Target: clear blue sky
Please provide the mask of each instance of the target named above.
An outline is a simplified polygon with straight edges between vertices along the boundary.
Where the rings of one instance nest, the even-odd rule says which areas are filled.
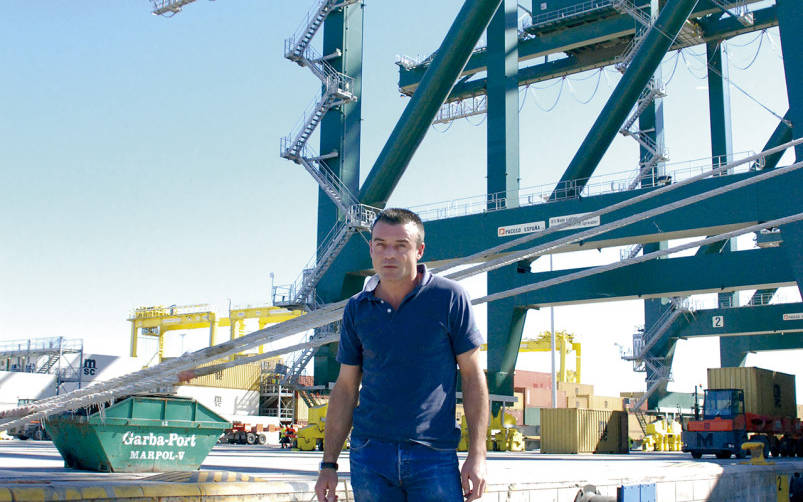
[[[0,202],[0,320],[0,340],[50,336],[82,337],[93,351],[127,354],[129,326],[125,320],[130,309],[140,305],[212,303],[218,306],[266,302],[271,271],[279,282],[292,282],[314,250],[317,185],[301,168],[278,157],[279,138],[289,132],[320,87],[310,72],[282,58],[283,42],[297,27],[312,2],[222,0],[215,2],[198,1],[170,20],[152,15],[147,0],[124,2],[54,1],[41,4],[14,0],[5,4],[0,22],[0,57],[4,70],[0,85],[0,162],[4,180]],[[438,46],[462,2],[366,2],[362,161],[364,178],[408,100],[398,96],[395,54],[426,55]],[[549,82],[530,87],[521,112],[521,186],[541,185],[558,179],[619,78],[615,70],[572,76],[564,85],[559,102],[549,113],[560,86]],[[485,187],[485,124],[479,116],[430,130],[390,203],[411,206],[481,194]],[[710,156],[705,84],[701,45],[679,60],[665,100],[667,146],[673,162]],[[635,324],[643,322],[639,302],[556,309],[559,329],[573,331],[585,342],[588,379],[601,376],[616,353],[613,342],[628,344]],[[780,115],[787,109],[777,30],[769,30],[752,67],[744,71],[760,45],[756,33],[738,38],[731,46],[733,81]],[[778,120],[733,89],[734,151],[760,150]],[[636,169],[637,143],[618,137],[599,167],[602,174]],[[599,257],[559,257],[557,267],[616,258],[616,250]],[[527,335],[549,328],[544,312],[531,314]],[[671,74],[676,58],[670,54],[663,66],[666,78]],[[483,293],[482,279],[471,282],[474,295]],[[616,362],[623,376],[628,364]]]

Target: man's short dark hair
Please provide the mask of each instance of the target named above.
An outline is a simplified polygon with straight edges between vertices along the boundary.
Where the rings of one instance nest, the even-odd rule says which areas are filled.
[[[424,238],[425,234],[423,222],[417,214],[407,209],[399,208],[388,208],[381,211],[377,216],[371,226],[372,233],[375,226],[380,222],[396,225],[404,225],[408,223],[414,223],[417,227],[419,236],[417,243],[419,245],[424,242]]]

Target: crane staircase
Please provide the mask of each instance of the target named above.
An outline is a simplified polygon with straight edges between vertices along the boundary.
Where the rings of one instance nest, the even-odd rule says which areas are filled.
[[[325,160],[339,156],[337,151],[319,155],[307,144],[328,111],[336,107],[357,101],[351,77],[336,70],[328,61],[342,55],[339,50],[332,54],[322,55],[312,47],[311,42],[329,14],[361,0],[319,0],[302,21],[300,29],[285,41],[284,56],[289,60],[309,69],[322,83],[322,91],[303,115],[297,127],[280,141],[280,156],[304,167],[339,210],[341,216],[324,239],[293,285],[273,287],[273,305],[288,307],[301,307],[310,312],[320,307],[321,303],[316,296],[315,287],[342,250],[352,235],[369,229],[378,212],[376,208],[360,204],[357,198],[342,181],[327,165]],[[283,385],[296,389],[308,407],[318,405],[317,401],[307,389],[299,384],[299,377],[314,355],[318,344],[312,344],[298,353],[284,376]],[[310,342],[339,333],[339,322],[315,330]]]
[[[628,189],[632,190],[639,186],[644,176],[652,171],[654,167],[668,159],[663,144],[658,144],[649,134],[655,130],[633,130],[632,128],[640,116],[655,100],[667,96],[660,83],[654,75],[639,97],[635,109],[619,131],[622,135],[632,137],[648,154],[639,161],[639,173],[630,183]],[[634,36],[623,55],[615,65],[620,72],[624,73],[632,62],[634,57],[644,42],[648,33],[653,27],[654,23],[650,16],[630,0],[612,0],[612,6],[621,13],[631,16],[636,22],[636,30]],[[687,28],[685,24],[678,37],[683,39],[685,43],[694,44],[699,38],[699,34],[686,32],[693,32],[693,27]]]
[[[685,298],[673,298],[670,305],[648,330],[641,330],[633,335],[633,345],[632,352],[622,354],[622,359],[633,362],[633,369],[637,372],[646,372],[647,391],[631,407],[633,411],[640,410],[649,397],[664,384],[671,380],[671,369],[665,358],[652,356],[651,350],[661,339],[678,317],[688,314],[690,311]]]
[[[299,383],[300,377],[304,369],[312,359],[317,348],[315,341],[326,338],[330,339],[339,335],[341,325],[341,321],[337,321],[328,325],[315,329],[314,334],[309,338],[310,345],[299,351],[287,370],[281,384],[297,391],[302,399],[309,408],[319,404],[314,395],[310,393],[309,389]]]
[[[273,293],[275,306],[301,306],[308,310],[314,310],[319,305],[315,296],[315,286],[350,238],[352,234],[369,228],[378,210],[361,204],[342,181],[326,164],[327,159],[337,157],[337,151],[319,156],[307,143],[329,109],[358,100],[353,91],[353,79],[332,67],[327,61],[342,55],[338,52],[324,56],[318,53],[311,45],[312,40],[328,15],[337,9],[353,4],[360,0],[320,0],[306,16],[299,30],[285,41],[284,56],[289,60],[309,69],[322,83],[322,92],[305,112],[299,124],[292,133],[281,139],[280,152],[282,157],[303,166],[337,207],[343,215],[318,248],[314,257],[293,285],[275,287]],[[287,291],[278,302],[277,291]]]
[[[664,162],[668,159],[664,146],[655,141],[650,134],[655,129],[643,130],[633,130],[633,126],[644,111],[657,99],[667,95],[657,83],[654,76],[640,95],[633,113],[625,122],[619,132],[623,135],[633,138],[648,153],[639,161],[639,171],[636,177],[629,182],[628,190],[636,189],[642,182],[643,178],[649,174],[659,163]]]

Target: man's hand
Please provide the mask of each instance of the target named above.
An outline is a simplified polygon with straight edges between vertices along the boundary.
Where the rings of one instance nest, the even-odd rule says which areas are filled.
[[[486,482],[486,463],[484,455],[473,455],[469,453],[461,469],[461,481],[463,493],[467,502],[480,499],[484,493]]]
[[[337,472],[333,469],[327,469],[321,469],[315,488],[315,492],[317,497],[318,502],[336,502],[337,500],[336,491],[338,480]]]

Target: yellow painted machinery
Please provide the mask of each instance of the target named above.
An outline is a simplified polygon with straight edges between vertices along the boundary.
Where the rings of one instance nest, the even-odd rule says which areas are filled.
[[[248,306],[231,309],[230,316],[218,319],[210,305],[200,304],[199,305],[171,306],[149,306],[136,308],[128,318],[131,323],[131,357],[137,357],[139,336],[158,338],[158,363],[165,358],[164,352],[165,336],[170,331],[209,328],[209,347],[216,344],[216,327],[229,327],[231,340],[245,335],[245,319],[258,319],[259,330],[268,325],[282,322],[303,315],[304,311],[271,306]],[[263,346],[259,346],[258,352],[263,353]]]
[[[486,446],[489,451],[524,451],[525,447],[524,435],[515,427],[516,423],[516,418],[506,412],[504,415],[504,420],[501,419],[502,411],[501,409],[498,414],[492,416],[487,433]],[[461,437],[458,447],[458,451],[467,451],[469,446],[469,435],[467,421],[464,415],[461,420]]]
[[[200,305],[137,307],[128,319],[131,323],[131,357],[137,357],[138,347],[137,341],[140,330],[143,336],[158,338],[158,363],[164,359],[164,340],[167,332],[183,329],[209,328],[209,346],[215,345],[216,316],[209,305],[199,304]]]
[[[296,434],[296,440],[294,446],[303,451],[311,451],[315,449],[323,450],[325,435],[325,421],[328,405],[324,404],[318,406],[310,407],[308,413],[309,420],[308,425],[300,429]]]
[[[560,364],[557,376],[558,382],[564,382],[579,383],[581,376],[581,344],[574,341],[574,335],[563,331],[556,331],[555,335],[556,350],[560,355]],[[523,339],[520,344],[519,352],[551,352],[551,331],[544,331],[536,339]],[[575,353],[575,371],[572,371],[567,368],[567,355],[570,351]],[[483,344],[480,350],[487,351],[487,344]]]
[[[302,310],[290,310],[282,307],[268,306],[248,306],[238,307],[230,309],[228,318],[221,318],[218,324],[221,327],[230,327],[230,341],[245,335],[245,319],[257,319],[258,323],[258,329],[262,329],[271,324],[280,323],[300,316],[306,313]],[[261,344],[258,348],[258,353],[263,353],[265,347]]]
[[[652,423],[646,425],[646,434],[642,442],[642,451],[682,451],[682,426],[677,420],[660,419]]]

